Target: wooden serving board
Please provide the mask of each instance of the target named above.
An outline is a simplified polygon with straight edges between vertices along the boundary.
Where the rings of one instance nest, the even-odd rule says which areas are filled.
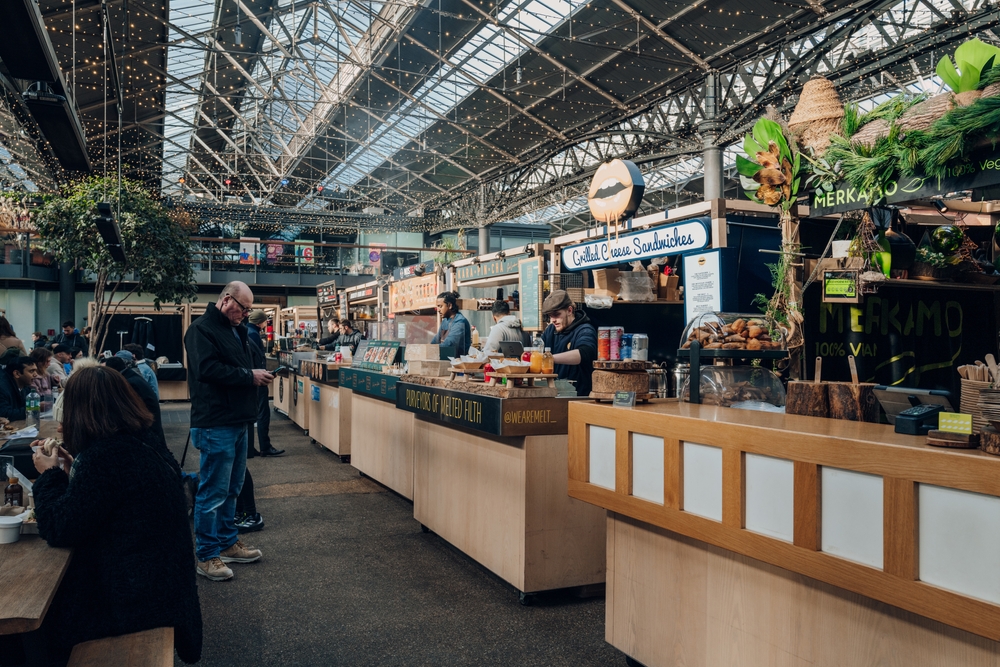
[[[979,447],[979,437],[972,435],[957,434],[938,430],[930,430],[927,435],[927,444],[932,446],[962,449],[973,449]]]
[[[593,391],[589,394],[589,398],[593,399],[599,402],[613,402],[615,397],[615,393],[593,392]],[[636,401],[646,402],[655,397],[652,393],[638,394],[637,392],[636,397]]]
[[[652,367],[652,363],[648,361],[634,360],[627,360],[623,361],[593,361],[593,368],[596,370],[619,371],[629,371],[633,372],[646,370]]]

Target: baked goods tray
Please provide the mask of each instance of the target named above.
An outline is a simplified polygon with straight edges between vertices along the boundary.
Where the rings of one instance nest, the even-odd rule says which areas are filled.
[[[699,353],[701,358],[727,358],[750,359],[780,359],[788,356],[787,350],[738,350],[706,349],[702,348]],[[679,358],[689,359],[690,349],[678,349],[677,356]]]

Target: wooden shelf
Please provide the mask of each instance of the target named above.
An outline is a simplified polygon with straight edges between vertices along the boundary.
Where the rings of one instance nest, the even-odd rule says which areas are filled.
[[[653,301],[627,301],[617,300],[613,301],[612,305],[684,305],[684,300],[672,300],[658,299]]]

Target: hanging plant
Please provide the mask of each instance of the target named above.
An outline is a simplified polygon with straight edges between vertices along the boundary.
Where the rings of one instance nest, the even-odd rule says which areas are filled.
[[[954,52],[955,63],[947,56],[941,57],[935,71],[956,96],[956,101],[963,106],[977,99],[981,94],[980,78],[983,72],[991,69],[1000,58],[1000,49],[975,38],[958,46]]]

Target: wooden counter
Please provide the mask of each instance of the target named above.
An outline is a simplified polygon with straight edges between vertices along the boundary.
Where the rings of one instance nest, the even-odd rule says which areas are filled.
[[[628,410],[593,404],[570,405],[569,495],[608,509],[607,641],[648,667],[672,665],[817,665],[1000,666],[1000,571],[995,564],[1000,545],[1000,459],[977,451],[936,449],[923,444],[923,438],[895,434],[889,426],[674,403],[659,403]]]
[[[339,387],[339,383],[335,382],[330,383],[312,380],[308,405],[310,429],[309,433],[313,440],[335,453],[345,462],[349,462],[351,453],[351,428],[352,392],[348,389]]]
[[[395,403],[359,392],[351,390],[351,464],[361,472],[409,500],[413,500],[413,430],[414,418],[412,414],[396,409]]]
[[[603,583],[605,578],[605,512],[568,496],[565,481],[567,465],[567,398],[507,399],[400,381],[397,390],[397,408],[415,413],[413,434],[414,518],[523,593]]]
[[[293,380],[294,376],[287,371],[283,371],[278,373],[272,386],[274,386],[273,401],[274,409],[285,416],[289,416],[289,412],[292,402]]]
[[[306,376],[298,374],[293,374],[290,378],[291,393],[290,404],[288,407],[288,417],[308,435],[309,430],[309,416],[308,403],[310,402],[311,382],[310,378]]]
[[[18,542],[11,544],[0,544],[0,635],[29,632],[39,628],[58,587],[68,567],[72,553],[70,549],[51,548],[44,540],[36,535],[22,535]]]

